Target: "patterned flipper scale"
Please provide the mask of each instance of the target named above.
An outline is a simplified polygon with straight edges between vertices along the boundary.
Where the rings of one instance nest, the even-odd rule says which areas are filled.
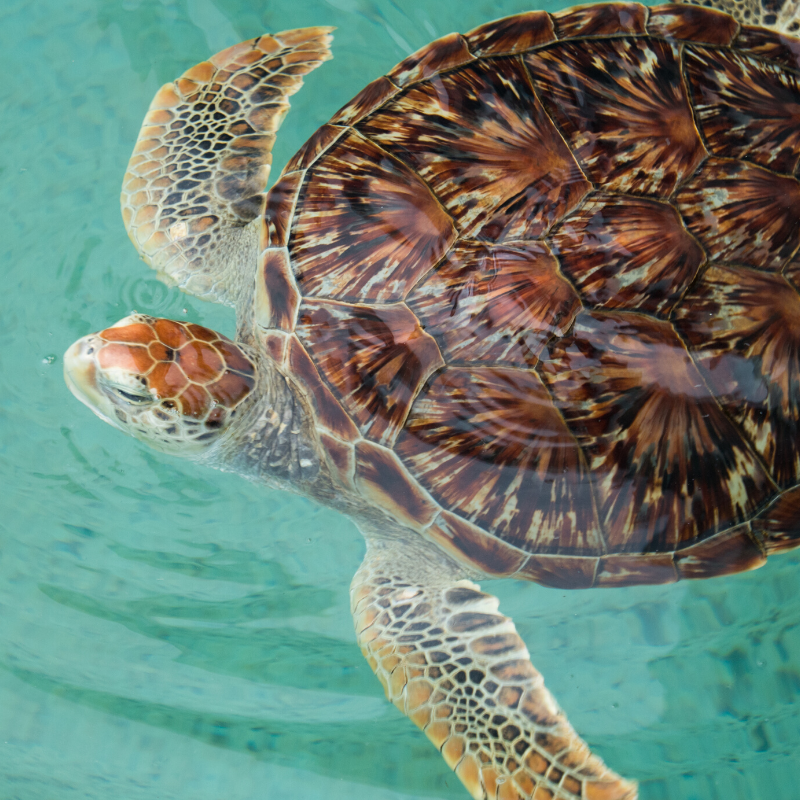
[[[351,586],[351,605],[358,641],[364,655],[383,685],[387,697],[425,733],[476,800],[636,800],[636,786],[609,770],[576,734],[530,661],[528,651],[510,619],[498,613],[498,600],[467,580],[449,580],[446,568],[440,567],[420,581],[420,566],[407,570],[410,555],[404,543],[369,545],[365,559]],[[430,553],[420,553],[416,556],[430,567]]]
[[[556,13],[528,12],[435,41],[368,86],[300,149],[268,196],[262,228],[256,316],[273,356],[307,388],[336,482],[366,498],[480,573],[521,577],[564,588],[667,582],[746,570],[762,565],[768,553],[800,544],[800,400],[800,83],[800,41],[703,7],[615,3]]]
[[[237,274],[226,274],[226,270],[251,272],[252,260],[237,240],[236,232],[263,212],[264,196],[276,132],[289,108],[289,97],[300,89],[304,76],[330,57],[331,28],[308,28],[264,36],[235,45],[186,71],[179,79],[162,87],[156,94],[145,118],[123,181],[121,200],[123,218],[130,237],[143,259],[168,282],[195,296],[234,305]]]

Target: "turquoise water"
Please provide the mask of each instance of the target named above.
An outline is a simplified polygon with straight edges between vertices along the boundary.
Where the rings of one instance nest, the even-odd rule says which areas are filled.
[[[0,800],[272,799],[403,800],[467,796],[425,737],[383,700],[381,689],[354,645],[346,592],[364,547],[349,521],[310,503],[156,454],[99,422],[68,393],[61,376],[61,353],[75,339],[132,311],[191,319],[232,334],[233,314],[164,288],[140,263],[119,221],[118,187],[144,112],[157,87],[215,51],[259,33],[315,24],[336,25],[335,60],[311,75],[280,130],[274,176],[299,145],[361,86],[434,37],[529,7],[521,1],[300,0],[282,3],[247,0],[5,0],[0,11],[0,128],[0,243],[5,280],[0,345]],[[800,777],[800,555],[788,555],[744,576],[671,586],[569,593],[508,582],[491,583],[574,725],[617,771],[640,780],[642,800],[797,800]]]

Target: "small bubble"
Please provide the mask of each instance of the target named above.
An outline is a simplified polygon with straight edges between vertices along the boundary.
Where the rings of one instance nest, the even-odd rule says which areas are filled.
[[[182,313],[185,317],[188,314],[188,310],[185,308],[182,309]]]
[[[42,358],[42,364],[50,365],[57,361],[57,356],[53,354],[50,354]]]

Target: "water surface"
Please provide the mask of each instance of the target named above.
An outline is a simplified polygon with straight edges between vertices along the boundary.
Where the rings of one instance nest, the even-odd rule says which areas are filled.
[[[530,7],[520,0],[295,0],[281,3],[241,0],[4,0],[0,16],[0,218],[4,291],[0,337],[0,792],[2,800],[270,799],[379,800],[463,799],[467,795],[423,735],[383,700],[381,688],[354,645],[346,592],[364,547],[349,521],[304,501],[152,452],[98,421],[68,393],[61,376],[61,353],[75,339],[132,311],[193,320],[232,334],[233,313],[166,289],[139,261],[120,223],[119,184],[144,113],[156,88],[215,51],[264,32],[318,24],[337,26],[333,60],[311,75],[279,134],[273,176],[307,137],[364,84],[434,37]],[[571,593],[509,582],[491,583],[574,725],[618,772],[641,781],[643,800],[796,800],[800,774],[800,556],[789,554],[754,573],[700,583]]]

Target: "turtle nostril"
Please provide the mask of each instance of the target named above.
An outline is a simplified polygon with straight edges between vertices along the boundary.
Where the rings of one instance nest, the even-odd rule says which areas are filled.
[[[92,355],[95,351],[95,341],[94,336],[86,339],[82,342],[81,349],[81,355],[87,356]]]

